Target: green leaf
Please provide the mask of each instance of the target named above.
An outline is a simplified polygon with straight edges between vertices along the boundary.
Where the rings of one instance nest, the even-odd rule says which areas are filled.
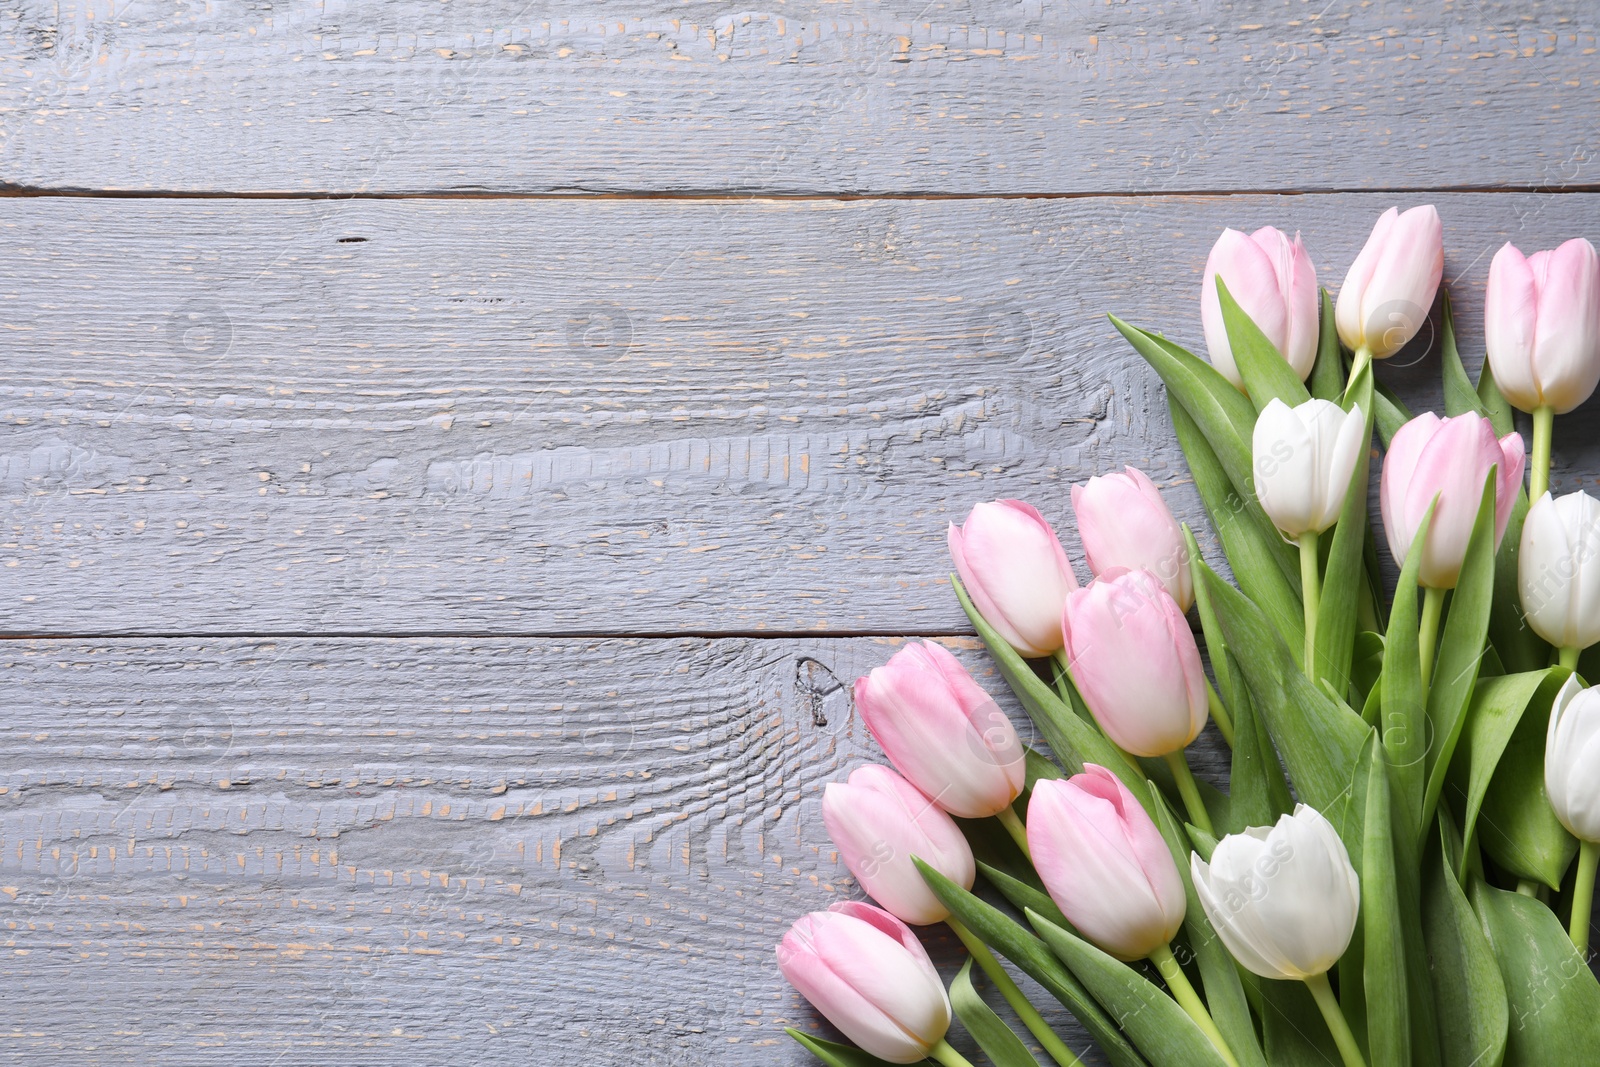
[[[1372,631],[1362,630],[1357,633],[1353,643],[1351,679],[1354,692],[1363,702],[1372,694],[1379,691],[1384,658],[1385,644],[1383,635]]]
[[[1365,592],[1363,550],[1368,528],[1368,483],[1374,410],[1372,400],[1372,371],[1370,363],[1355,377],[1345,402],[1346,411],[1358,403],[1366,416],[1363,442],[1333,536],[1327,560],[1316,633],[1316,673],[1342,695],[1349,691],[1351,679],[1351,656],[1356,631],[1359,599]]]
[[[1442,1048],[1442,1060],[1446,1067],[1499,1067],[1507,1039],[1508,1013],[1506,990],[1492,950],[1452,870],[1448,849],[1441,840],[1430,849],[1423,915],[1426,944],[1432,964],[1431,973],[1439,1017],[1437,1029]]]
[[[1493,376],[1491,365],[1486,358],[1483,362],[1477,387],[1477,392],[1484,411],[1490,419],[1496,434],[1502,437],[1514,431],[1513,409],[1501,392]]]
[[[1068,776],[1052,760],[1030,747],[1025,749],[1025,769],[1026,787],[1030,790],[1037,781],[1059,779]]]
[[[1384,448],[1388,448],[1394,434],[1413,417],[1409,410],[1392,390],[1375,380],[1374,400],[1377,430]]]
[[[1364,956],[1363,981],[1365,992],[1368,1041],[1371,1067],[1412,1067],[1408,1002],[1408,981],[1403,930],[1407,917],[1402,910],[1396,874],[1388,768],[1383,749],[1374,732],[1367,746],[1362,852],[1360,862],[1361,910]],[[1410,832],[1409,822],[1402,824],[1406,832]]]
[[[1429,747],[1427,787],[1423,807],[1423,826],[1431,821],[1470,703],[1487,638],[1491,602],[1494,594],[1496,469],[1491,468],[1482,491],[1480,508],[1469,539],[1465,558],[1438,645],[1438,656],[1427,699],[1427,716],[1434,743]]]
[[[1342,1062],[1327,1026],[1310,992],[1302,982],[1261,979],[1260,984],[1263,1003],[1262,1021],[1267,1056],[1273,1067],[1334,1067]]]
[[[1020,911],[1031,909],[1048,917],[1059,925],[1070,927],[1070,923],[1059,909],[1030,868],[1031,877],[1019,877],[1014,873],[979,860],[976,865],[980,873],[1014,906]]]
[[[1297,562],[1295,584],[1291,584],[1278,564],[1278,557],[1291,551],[1253,497],[1238,494],[1195,422],[1169,393],[1168,402],[1175,433],[1187,459],[1196,486],[1233,571],[1242,588],[1293,643],[1295,650],[1303,649],[1304,621],[1300,598]],[[1198,550],[1191,550],[1191,563],[1203,560]]]
[[[1463,747],[1453,760],[1452,779],[1458,783],[1465,776],[1465,801],[1461,832],[1468,841],[1473,839],[1481,805],[1504,753],[1529,704],[1542,701],[1542,706],[1549,707],[1567,674],[1562,668],[1548,668],[1544,670],[1480,679],[1476,685],[1462,739]],[[1461,870],[1458,880],[1466,875]]]
[[[1346,388],[1346,372],[1338,338],[1333,303],[1326,289],[1322,288],[1320,292],[1320,327],[1318,353],[1308,383],[1312,395],[1320,399],[1338,402]]]
[[[963,609],[990,653],[1002,675],[1037,725],[1058,761],[1073,774],[1081,771],[1084,763],[1095,763],[1114,771],[1148,810],[1152,796],[1146,779],[1132,769],[1115,748],[1096,728],[1065,705],[1055,691],[1040,678],[1026,661],[987,622],[972,603],[958,577],[952,573],[950,581]]]
[[[1311,399],[1308,390],[1280,352],[1231,296],[1222,278],[1218,274],[1216,284],[1222,314],[1232,355],[1248,394],[1258,413],[1274,398],[1292,407]]]
[[[1507,742],[1482,801],[1476,831],[1483,849],[1499,866],[1519,878],[1532,880],[1557,889],[1577,849],[1577,842],[1557,820],[1544,791],[1544,751],[1553,691],[1548,701],[1538,692],[1531,698]],[[1567,677],[1564,669],[1552,667],[1550,682],[1558,686]]]
[[[1395,775],[1396,789],[1395,806],[1416,836],[1422,829],[1422,806],[1425,793],[1427,751],[1429,746],[1425,699],[1420,670],[1418,583],[1421,556],[1436,506],[1431,504],[1419,525],[1396,586],[1385,643],[1384,666],[1379,681],[1381,695],[1383,739]]]
[[[1298,597],[1299,583],[1298,556],[1291,546],[1285,543],[1255,501],[1251,441],[1256,413],[1249,400],[1210,364],[1163,338],[1129,325],[1111,316],[1112,323],[1159,374],[1167,386],[1169,397],[1177,400],[1198,427],[1242,502],[1249,503],[1240,509],[1250,521],[1259,524],[1262,535],[1277,539],[1282,549],[1273,557]]]
[[[1186,848],[1174,848],[1174,856],[1186,894],[1186,909],[1183,930],[1200,972],[1207,1004],[1214,1021],[1241,1067],[1268,1067],[1258,1042],[1249,1007],[1236,964],[1210,923],[1193,885]],[[1203,832],[1191,826],[1180,828],[1175,817],[1165,804],[1160,804],[1156,814],[1157,824],[1170,845]],[[1216,842],[1211,840],[1202,858],[1208,858]]]
[[[1228,646],[1233,651],[1258,710],[1301,798],[1321,810],[1335,802],[1348,784],[1368,729],[1356,713],[1329,698],[1324,691],[1310,683],[1297,667],[1288,648],[1260,609],[1206,566],[1200,571]]]
[[[1443,396],[1446,416],[1454,416],[1470,412],[1484,417],[1489,413],[1461,363],[1454,333],[1452,307],[1448,292],[1442,292],[1441,351],[1441,367],[1443,379]]]
[[[1551,647],[1528,626],[1521,610],[1518,577],[1521,534],[1529,507],[1526,491],[1520,486],[1496,557],[1494,585],[1494,601],[1491,611],[1489,637],[1507,671],[1522,672],[1542,668],[1550,662]]]
[[[1235,734],[1230,773],[1231,801],[1231,820],[1225,832],[1241,832],[1249,826],[1271,826],[1279,816],[1292,810],[1292,802],[1279,757],[1255,709],[1248,690],[1241,685],[1239,696],[1232,706]],[[1242,673],[1230,651],[1227,656],[1236,677]]]
[[[1028,919],[1053,952],[1109,1012],[1120,1020],[1132,1041],[1151,1062],[1167,1067],[1227,1067],[1226,1062],[1210,1040],[1166,992],[1160,989],[1135,970],[1035,913],[1028,913]]]
[[[926,883],[943,904],[984,943],[1004,956],[1036,981],[1069,1009],[1100,1047],[1101,1051],[1118,1067],[1144,1067],[1145,1061],[1084,987],[1039,938],[989,904],[963,889],[920,860],[914,860]]]
[[[956,1016],[996,1067],[1039,1067],[1038,1061],[1030,1054],[1026,1046],[997,1014],[985,1003],[972,983],[971,975],[973,960],[969,957],[950,986],[949,995],[952,1008]]]
[[[1551,910],[1534,899],[1494,888],[1475,878],[1469,896],[1499,966],[1509,1002],[1510,1017],[1504,1067],[1546,1067],[1593,1063],[1600,1044],[1600,985]]]
[[[794,1028],[786,1028],[786,1033],[809,1051],[819,1060],[830,1067],[893,1067],[889,1063],[853,1046],[833,1042],[811,1037]]]

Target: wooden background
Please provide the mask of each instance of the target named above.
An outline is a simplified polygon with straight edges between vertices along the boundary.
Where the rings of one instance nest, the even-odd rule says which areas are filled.
[[[978,500],[1022,495],[1069,529],[1068,486],[1131,461],[1151,472],[1183,519],[1202,521],[1153,377],[1104,321],[1109,310],[1198,346],[1198,270],[1222,226],[1298,228],[1331,289],[1384,207],[1438,204],[1469,367],[1479,362],[1482,288],[1494,249],[1600,236],[1600,13],[1583,0],[1225,2],[1221,0],[768,0],[766,10],[667,0],[256,0],[11,0],[0,13],[0,501],[0,1006],[0,1061],[34,1065],[803,1064],[781,1027],[819,1022],[778,975],[771,948],[793,916],[858,892],[825,839],[819,789],[876,753],[849,704],[848,684],[914,634],[946,640],[998,689],[947,587],[944,526]],[[1582,412],[1557,424],[1555,486],[1574,489],[1600,468],[1600,435]],[[1437,360],[1405,354],[1378,374],[1420,405],[1437,398]]]

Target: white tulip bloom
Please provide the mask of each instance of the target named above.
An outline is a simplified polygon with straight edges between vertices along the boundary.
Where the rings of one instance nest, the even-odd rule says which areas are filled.
[[[1521,535],[1518,571],[1521,606],[1530,627],[1541,637],[1557,647],[1580,650],[1600,641],[1600,501],[1580,491],[1556,498],[1545,492],[1528,511]]]
[[[1584,689],[1574,674],[1567,681],[1554,700],[1548,726],[1545,759],[1545,786],[1548,799],[1560,822],[1576,837],[1585,842],[1600,842],[1600,687]]]
[[[1252,434],[1254,485],[1258,500],[1279,530],[1294,540],[1307,533],[1319,534],[1337,521],[1345,500],[1350,481],[1364,445],[1365,417],[1358,404],[1347,413],[1333,402],[1313,398],[1292,408],[1275,398],[1259,414]]]
[[[1344,954],[1353,933],[1360,906],[1360,882],[1337,831],[1318,811],[1300,803],[1292,815],[1283,815],[1274,827],[1253,827],[1220,840],[1208,865],[1195,853],[1190,857],[1193,882],[1204,911],[1231,954],[1252,973],[1271,979],[1307,980],[1325,973]]]

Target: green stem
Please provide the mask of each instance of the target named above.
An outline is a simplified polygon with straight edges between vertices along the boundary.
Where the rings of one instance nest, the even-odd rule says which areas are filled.
[[[1234,732],[1232,720],[1211,682],[1206,680],[1208,704],[1211,717],[1216,724],[1226,743],[1232,748],[1234,743]]]
[[[1537,899],[1539,887],[1535,882],[1525,879],[1519,879],[1516,886],[1516,892],[1521,895],[1532,898]]]
[[[1210,835],[1215,833],[1208,813],[1201,798],[1197,784],[1187,763],[1183,749],[1166,754],[1164,758],[1176,779],[1179,791],[1189,815],[1189,821]]]
[[[946,1067],[973,1067],[970,1061],[963,1056],[943,1039],[930,1050],[929,1056]]]
[[[1016,844],[1031,863],[1031,851],[1028,844],[1025,826],[1012,805],[1009,805],[995,815]]]
[[[1315,669],[1315,652],[1317,627],[1320,610],[1320,582],[1318,548],[1318,534],[1314,532],[1305,532],[1299,538],[1305,629],[1304,654],[1304,671],[1307,677],[1314,681],[1317,676]]]
[[[1571,671],[1577,671],[1579,657],[1582,650],[1574,647],[1561,647],[1559,651],[1559,665]]]
[[[1303,979],[1310,989],[1334,1039],[1346,1067],[1366,1067],[1362,1053],[1328,981],[1326,972]]]
[[[1057,649],[1051,656],[1051,660],[1054,670],[1054,682],[1056,690],[1062,701],[1070,707],[1072,703],[1069,690],[1070,680],[1070,664],[1064,649]]]
[[[1350,387],[1361,370],[1371,363],[1372,355],[1370,348],[1364,346],[1357,349],[1354,353],[1351,371],[1345,391],[1347,395]]]
[[[1148,956],[1166,982],[1176,1001],[1201,1029],[1231,1067],[1238,1067],[1238,1063],[1203,1002],[1188,980],[1169,945],[1163,944]]]
[[[1548,490],[1554,413],[1552,407],[1544,406],[1533,411],[1533,438],[1529,493],[1530,502],[1535,502]]]
[[[1431,683],[1437,639],[1445,594],[1445,590],[1424,586],[1424,597],[1419,628],[1419,648],[1421,679],[1425,698]]]
[[[1588,954],[1589,935],[1597,862],[1600,857],[1600,844],[1588,841],[1581,841],[1572,899],[1572,908],[1570,920],[1570,932],[1573,943],[1584,956]]]
[[[973,958],[1044,1049],[1062,1067],[1082,1067],[1080,1060],[1055,1033],[1031,1004],[985,943],[953,916],[945,921],[966,947]]]

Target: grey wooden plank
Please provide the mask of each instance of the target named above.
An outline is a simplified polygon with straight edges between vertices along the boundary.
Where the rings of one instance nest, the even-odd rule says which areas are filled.
[[[777,972],[772,948],[793,917],[859,893],[829,844],[818,813],[822,784],[879,755],[849,703],[848,682],[892,654],[894,639],[624,640],[385,639],[6,641],[0,653],[0,972],[6,990],[0,1061],[38,1065],[387,1064],[578,1065],[802,1064],[809,1059],[781,1030],[818,1021]],[[971,640],[951,643],[1031,735],[1022,715]],[[954,939],[930,930],[929,942],[949,974],[959,959]],[[1213,778],[1224,766],[1208,733],[1198,763]],[[87,995],[115,1010],[85,1010]]]
[[[315,193],[699,191],[1035,193],[1594,184],[1592,158],[1600,80],[1595,7],[1577,0],[1422,4],[1391,0],[1159,0],[1045,3],[1040,0],[770,0],[760,9],[641,0],[601,5],[560,0],[492,0],[465,5],[396,0],[216,4],[152,0],[19,0],[0,23],[0,104],[5,182],[28,188]]]
[[[965,632],[947,585],[944,528],[977,500],[1020,495],[1055,517],[1075,558],[1068,483],[1134,462],[1168,485],[1175,510],[1209,537],[1166,420],[1160,384],[1103,319],[1109,310],[1200,345],[1194,290],[1210,242],[1223,225],[1301,228],[1326,281],[1335,286],[1387,195],[918,202],[306,202],[31,199],[0,200],[0,325],[9,347],[0,375],[0,592],[6,633],[372,633]],[[1590,195],[1440,195],[1467,361],[1477,363],[1482,288],[1493,249],[1510,237],[1529,249],[1600,229],[1600,198]],[[1580,414],[1557,425],[1558,488],[1600,467],[1593,422]],[[1437,361],[1396,359],[1378,372],[1412,398],[1437,402]]]

